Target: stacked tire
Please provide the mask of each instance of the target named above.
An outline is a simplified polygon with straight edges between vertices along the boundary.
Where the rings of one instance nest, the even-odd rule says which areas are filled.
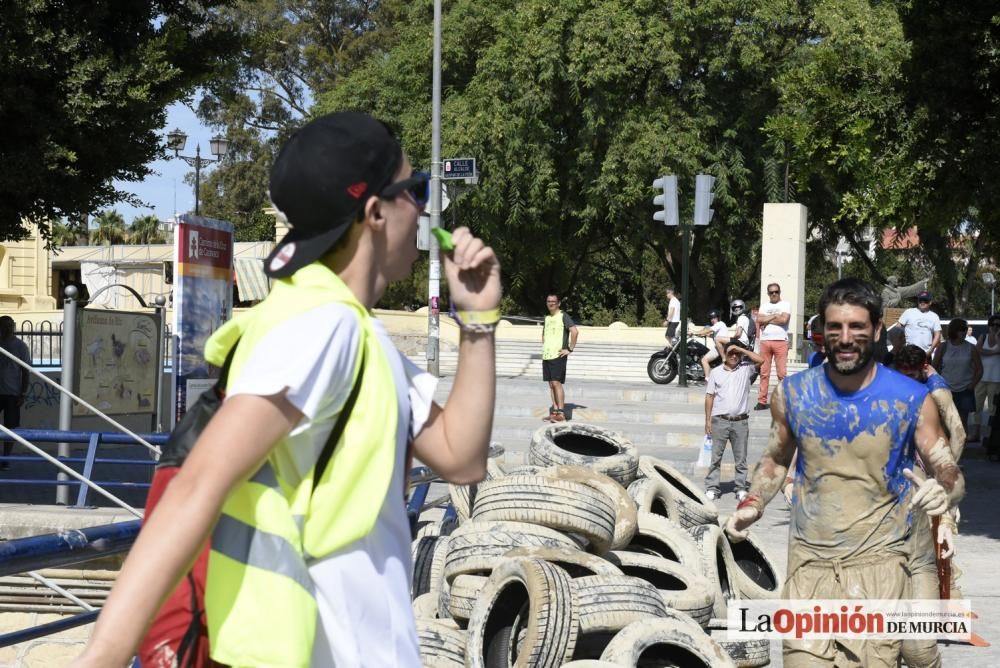
[[[693,483],[664,461],[640,456],[632,443],[620,435],[597,426],[573,422],[544,426],[532,436],[528,465],[507,472],[491,460],[486,480],[471,486],[450,486],[457,521],[427,521],[414,541],[413,605],[424,666],[516,666],[554,668],[565,665],[653,665],[732,666],[767,665],[760,646],[748,647],[708,632],[711,619],[724,616],[726,602],[732,598],[776,595],[782,578],[756,542],[739,548],[738,560],[720,528],[717,509]]]

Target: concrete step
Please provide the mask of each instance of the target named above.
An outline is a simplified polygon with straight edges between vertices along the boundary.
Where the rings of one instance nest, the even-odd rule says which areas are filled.
[[[703,407],[697,404],[686,404],[667,407],[650,404],[632,403],[625,402],[603,405],[586,406],[579,403],[568,402],[566,406],[567,415],[575,421],[597,424],[624,423],[631,425],[656,425],[668,429],[686,427],[704,428],[704,414]],[[540,401],[530,403],[513,403],[506,401],[497,405],[494,415],[495,423],[510,418],[519,418],[530,417],[542,420],[549,408]],[[750,424],[751,429],[769,430],[771,421],[769,411],[751,411]]]

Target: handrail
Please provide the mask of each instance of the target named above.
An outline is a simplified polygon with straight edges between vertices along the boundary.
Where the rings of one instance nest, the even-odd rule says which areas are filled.
[[[46,383],[54,387],[59,391],[68,395],[83,405],[92,412],[123,432],[134,438],[139,443],[152,451],[158,456],[161,454],[160,449],[142,438],[137,434],[111,418],[69,390],[56,383],[40,372],[36,370],[29,364],[27,364],[4,348],[0,347],[0,352],[23,368],[27,369],[29,373],[36,376]]]
[[[80,529],[71,529],[58,532],[0,542],[0,576],[7,576],[38,569],[59,567],[87,561],[96,558],[127,552],[138,534],[141,523],[139,519]]]
[[[94,483],[88,478],[80,474],[43,450],[26,440],[21,436],[0,423],[0,432],[47,460],[63,472],[69,475],[129,512],[139,518],[143,517],[142,513]]]

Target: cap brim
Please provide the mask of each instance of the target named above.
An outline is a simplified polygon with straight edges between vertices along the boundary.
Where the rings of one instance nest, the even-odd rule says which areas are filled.
[[[318,235],[308,236],[297,234],[293,227],[266,259],[264,263],[264,271],[270,278],[287,278],[303,267],[314,262],[326,254],[343,235],[352,221],[348,220]]]

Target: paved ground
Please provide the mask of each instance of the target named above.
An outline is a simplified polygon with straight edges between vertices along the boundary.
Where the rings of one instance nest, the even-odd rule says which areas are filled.
[[[607,426],[634,440],[642,453],[666,459],[700,483],[705,472],[695,469],[703,422],[703,387],[678,388],[674,385],[663,387],[647,383],[569,382],[566,395],[574,418]],[[968,493],[962,507],[962,516],[956,561],[964,572],[960,585],[979,617],[974,630],[995,645],[983,649],[961,644],[941,645],[943,665],[982,668],[1000,666],[1000,513],[996,510],[1000,500],[1000,464],[988,462],[979,446],[968,446],[962,462]],[[531,433],[543,424],[540,420],[548,405],[547,389],[543,382],[502,378],[498,384],[498,397],[493,436],[505,449],[507,463],[524,462]],[[773,560],[785,569],[789,514],[782,497],[774,498],[754,531],[764,544]],[[763,451],[770,419],[766,412],[752,413],[749,458],[752,467]],[[736,509],[732,487],[733,469],[728,453],[723,468],[723,496],[717,503],[723,517]],[[437,396],[444,402],[450,389],[450,379],[443,379]],[[780,645],[772,642],[772,665],[781,666]]]

